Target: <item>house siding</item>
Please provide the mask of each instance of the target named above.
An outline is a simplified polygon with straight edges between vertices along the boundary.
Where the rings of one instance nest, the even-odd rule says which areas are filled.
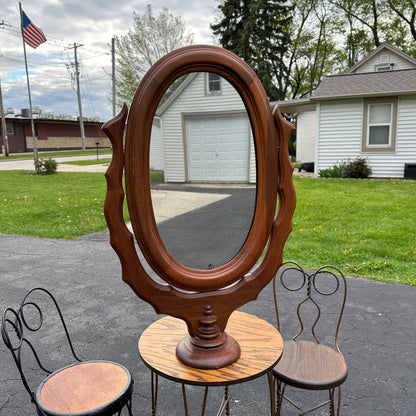
[[[398,108],[397,128],[396,135],[396,146],[394,152],[378,153],[365,152],[361,155],[367,158],[372,170],[371,177],[386,178],[404,178],[404,167],[405,163],[416,163],[416,120],[414,115],[416,106],[416,96],[408,97],[399,97]]]
[[[151,137],[149,163],[151,169],[160,170],[164,170],[165,166],[164,165],[163,138],[160,123],[160,119],[156,118],[154,121],[152,126]]]
[[[407,97],[399,97],[396,142],[395,150],[391,152],[362,152],[362,146],[363,100],[329,102],[319,103],[318,120],[319,131],[318,138],[318,148],[316,173],[320,170],[331,167],[338,163],[354,159],[358,157],[363,157],[367,159],[372,171],[371,177],[380,178],[403,178],[405,163],[416,163],[416,121],[415,117],[416,95]]]
[[[361,153],[362,114],[362,100],[344,100],[346,101],[320,103],[318,106],[318,124],[317,161],[315,168],[317,173],[322,169],[331,167],[348,159],[352,159]]]
[[[249,158],[249,183],[256,183],[257,180],[256,175],[256,158],[255,149],[252,131],[250,127],[250,137]]]
[[[163,134],[165,155],[165,181],[170,182],[184,182],[188,180],[186,172],[186,157],[185,128],[185,120],[186,116],[192,116],[212,114],[220,114],[246,111],[243,103],[240,97],[234,88],[226,81],[222,79],[222,93],[219,95],[205,95],[205,73],[198,73],[188,86],[184,89],[179,98],[175,100],[163,114],[161,118],[162,122],[161,126]],[[249,171],[249,177],[253,176]]]
[[[297,114],[296,147],[296,162],[301,163],[313,162],[315,158],[316,125],[316,111],[305,111],[307,112]]]
[[[377,66],[384,65],[389,65],[390,63],[394,63],[393,69],[396,70],[410,69],[416,67],[407,60],[391,51],[387,51],[383,50],[370,59],[357,69],[357,73],[375,72]]]

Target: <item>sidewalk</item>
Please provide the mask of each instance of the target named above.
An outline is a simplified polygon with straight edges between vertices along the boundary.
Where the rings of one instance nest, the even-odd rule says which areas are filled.
[[[109,164],[87,165],[83,166],[64,164],[61,162],[66,162],[84,160],[96,160],[96,155],[89,154],[84,156],[68,156],[56,157],[52,158],[58,163],[58,171],[69,172],[77,172],[81,171],[88,172],[105,172]],[[0,170],[29,170],[34,171],[34,161],[32,157],[27,159],[18,159],[4,160],[0,161]],[[105,158],[107,159],[112,156],[110,155],[100,155],[99,158],[103,159]]]

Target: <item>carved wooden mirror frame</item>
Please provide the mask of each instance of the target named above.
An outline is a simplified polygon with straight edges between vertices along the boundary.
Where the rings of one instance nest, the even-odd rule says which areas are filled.
[[[110,243],[118,255],[122,266],[122,277],[139,297],[152,305],[157,313],[163,313],[185,320],[190,335],[178,344],[177,355],[180,360],[191,366],[201,368],[220,368],[238,360],[240,349],[238,343],[225,332],[227,321],[233,311],[248,302],[256,299],[259,293],[271,280],[281,265],[284,245],[290,232],[296,197],[292,181],[293,168],[288,153],[288,142],[294,127],[281,116],[277,107],[272,115],[269,101],[261,84],[253,70],[237,56],[222,48],[200,45],[182,48],[166,55],[149,70],[138,87],[129,112],[125,104],[119,115],[105,124],[102,129],[109,137],[113,146],[113,159],[106,173],[107,189],[104,210],[110,233]],[[210,270],[190,269],[176,261],[167,249],[160,236],[155,219],[151,197],[149,174],[150,139],[153,119],[160,99],[174,80],[184,75],[199,71],[216,73],[230,82],[241,96],[249,116],[255,142],[257,174],[256,203],[252,224],[246,240],[238,253],[226,264]],[[123,168],[124,169],[128,208],[136,240],[148,264],[167,284],[159,284],[146,272],[135,249],[133,236],[126,226],[123,216],[124,191],[123,186]],[[128,118],[124,149],[123,136],[127,114]],[[276,215],[277,195],[280,199]]]

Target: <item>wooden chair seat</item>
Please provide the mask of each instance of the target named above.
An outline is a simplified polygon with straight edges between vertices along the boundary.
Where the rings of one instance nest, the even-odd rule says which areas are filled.
[[[281,359],[273,370],[274,375],[284,383],[300,388],[312,390],[327,390],[341,385],[347,378],[348,369],[343,356],[335,350],[325,345],[319,343],[308,341],[284,341],[284,351]]]
[[[127,369],[119,364],[106,361],[88,361],[75,364],[56,371],[39,385],[36,395],[39,406],[46,415],[69,415],[73,414],[79,415],[110,415],[119,409],[129,400],[132,393],[133,383],[132,377]]]

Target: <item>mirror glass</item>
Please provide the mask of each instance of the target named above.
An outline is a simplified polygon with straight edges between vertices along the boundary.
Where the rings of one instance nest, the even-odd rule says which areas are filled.
[[[204,72],[189,73],[176,80],[160,102],[153,121],[150,151],[150,171],[152,202],[159,232],[167,249],[178,262],[190,268],[209,269],[218,267],[230,261],[239,251],[247,238],[254,214],[256,195],[256,162],[254,142],[249,118],[243,102],[238,93],[228,81],[216,74]]]

